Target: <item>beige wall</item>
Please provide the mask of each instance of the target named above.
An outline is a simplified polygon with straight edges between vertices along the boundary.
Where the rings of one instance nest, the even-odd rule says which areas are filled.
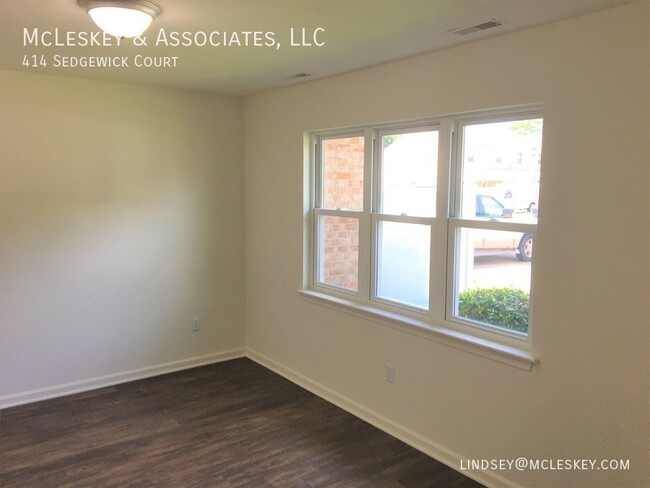
[[[630,459],[631,469],[623,472],[503,471],[496,477],[483,478],[496,485],[512,482],[525,486],[645,486],[648,478],[648,210],[649,4],[645,1],[550,25],[486,40],[337,77],[245,98],[245,140],[247,327],[249,352],[273,367],[391,429],[426,450],[452,462],[458,457],[479,458]],[[545,103],[544,154],[535,276],[534,351],[541,361],[530,373],[302,300],[298,294],[302,278],[303,132],[307,131],[530,103]],[[393,386],[384,381],[385,363],[396,364],[397,382]]]
[[[241,98],[11,72],[0,72],[0,371],[0,403],[8,404],[190,365],[244,348],[243,194]],[[196,315],[202,318],[202,332],[191,333],[191,321]]]

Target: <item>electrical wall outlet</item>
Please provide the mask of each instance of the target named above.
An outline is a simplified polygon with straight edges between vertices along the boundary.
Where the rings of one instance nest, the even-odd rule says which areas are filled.
[[[395,372],[395,366],[391,364],[387,364],[386,367],[386,381],[389,383],[394,384],[396,379]]]
[[[192,319],[192,332],[199,332],[201,329],[201,319],[200,317],[196,317]]]

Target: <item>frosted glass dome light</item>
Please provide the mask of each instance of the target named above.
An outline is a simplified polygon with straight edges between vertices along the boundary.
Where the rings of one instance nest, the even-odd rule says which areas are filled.
[[[155,5],[149,2],[142,0],[78,0],[78,4],[87,11],[90,16],[97,26],[105,32],[116,37],[130,38],[140,36],[150,25],[154,17],[160,13],[160,9]]]

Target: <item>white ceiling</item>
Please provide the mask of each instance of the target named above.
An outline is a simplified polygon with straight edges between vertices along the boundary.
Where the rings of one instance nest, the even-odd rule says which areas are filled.
[[[631,0],[151,0],[163,10],[146,34],[148,47],[134,47],[131,41],[124,41],[121,47],[39,47],[23,46],[23,28],[29,29],[94,32],[98,30],[84,10],[73,0],[0,0],[0,68],[4,69],[193,89],[236,94],[249,94],[305,81],[286,79],[293,74],[303,72],[312,73],[309,81],[457,44],[543,24],[626,3]],[[280,44],[280,49],[265,47],[153,47],[154,40],[161,28],[167,31],[212,32],[273,31]],[[65,68],[53,66],[56,54],[66,56],[128,56],[131,68]],[[291,27],[310,30],[320,27],[326,30],[321,36],[324,47],[290,47],[289,34]],[[139,54],[146,56],[178,56],[177,67],[164,69],[133,68],[134,57]],[[448,31],[491,20],[496,19],[505,22],[501,27],[461,37]],[[22,66],[23,56],[33,54],[45,56],[48,67],[26,68]]]

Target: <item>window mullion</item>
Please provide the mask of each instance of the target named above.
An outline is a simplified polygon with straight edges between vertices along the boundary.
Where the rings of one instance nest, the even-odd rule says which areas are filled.
[[[363,211],[360,217],[359,238],[359,260],[358,295],[361,302],[368,303],[370,297],[371,277],[372,242],[371,229],[371,217],[373,193],[373,145],[374,143],[372,130],[368,129],[364,132],[365,139],[364,150],[364,158]]]
[[[451,170],[450,165],[452,161],[453,145],[453,120],[442,120],[440,125],[438,153],[436,218],[431,224],[429,295],[429,320],[442,322],[445,318],[447,275],[447,248],[448,220],[450,200],[450,188],[449,181]]]
[[[378,240],[376,225],[376,218],[377,214],[380,210],[381,198],[381,152],[378,147],[379,136],[377,130],[370,130],[371,145],[370,152],[371,162],[370,166],[372,175],[370,180],[372,188],[372,193],[369,201],[370,207],[369,237],[370,241],[369,264],[368,301],[371,302],[375,300],[377,273],[377,252]]]

